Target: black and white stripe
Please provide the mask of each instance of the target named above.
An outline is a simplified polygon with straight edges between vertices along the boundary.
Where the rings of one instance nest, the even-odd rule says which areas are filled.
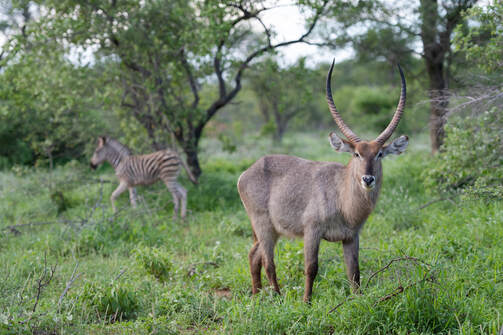
[[[116,140],[108,137],[100,137],[98,141],[98,145],[91,160],[91,166],[95,167],[107,160],[114,168],[116,174],[120,182],[119,186],[111,195],[112,206],[115,212],[114,200],[127,189],[129,189],[132,207],[136,207],[136,192],[134,187],[140,185],[149,185],[159,180],[162,180],[173,196],[175,217],[181,205],[181,213],[182,219],[186,214],[186,191],[184,187],[178,183],[177,178],[180,172],[180,164],[186,169],[188,175],[192,182],[196,183],[195,179],[176,152],[171,150],[163,150],[144,155],[132,155],[131,150]]]

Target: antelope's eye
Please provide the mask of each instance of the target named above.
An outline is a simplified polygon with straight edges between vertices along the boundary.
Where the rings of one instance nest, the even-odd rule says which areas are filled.
[[[360,156],[358,152],[356,152],[354,153],[354,157],[355,157],[359,158]]]

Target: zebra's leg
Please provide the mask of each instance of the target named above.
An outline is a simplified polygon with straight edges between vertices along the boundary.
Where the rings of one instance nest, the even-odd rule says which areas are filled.
[[[111,196],[111,200],[112,206],[114,213],[116,212],[115,201],[116,198],[127,189],[128,189],[128,187],[127,183],[121,181],[119,185],[116,190],[115,189]]]
[[[177,219],[178,210],[179,212],[180,201],[177,187],[176,186],[177,183],[172,181],[165,181],[165,184],[168,189],[172,195],[173,199],[174,207],[173,221]]]
[[[131,204],[133,208],[136,208],[137,206],[137,195],[136,188],[132,187],[129,188],[130,200]]]
[[[187,192],[185,188],[180,184],[177,182],[176,184],[177,190],[181,200],[181,217],[183,220],[186,216],[186,212],[187,196]]]

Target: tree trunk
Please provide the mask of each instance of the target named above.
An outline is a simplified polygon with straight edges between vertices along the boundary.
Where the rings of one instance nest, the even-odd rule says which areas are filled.
[[[275,130],[273,134],[273,142],[276,144],[281,144],[284,135],[287,127],[287,120],[277,120],[276,126]]]
[[[450,39],[441,38],[438,28],[438,23],[440,19],[437,0],[421,0],[420,12],[422,17],[421,35],[423,46],[423,55],[429,79],[430,113],[430,136],[432,153],[436,153],[443,142],[445,118],[448,102],[446,91],[446,82],[444,78],[444,62],[446,53],[450,47]]]
[[[453,3],[453,6],[447,7],[442,3],[443,8],[446,12],[443,17],[440,16],[438,0],[420,0],[420,12],[422,20],[421,31],[421,37],[423,45],[423,56],[428,74],[429,79],[430,101],[430,136],[432,153],[436,154],[443,143],[445,134],[444,127],[446,120],[448,110],[449,98],[448,90],[449,70],[452,56],[451,47],[451,38],[452,32],[462,19],[462,13],[467,9],[473,6],[478,0],[461,0]],[[443,26],[440,30],[440,24]]]
[[[202,172],[199,161],[198,156],[198,146],[199,138],[195,139],[191,139],[180,143],[185,154],[187,158],[187,164],[195,178],[198,180]]]
[[[426,65],[428,72],[429,79],[430,115],[430,131],[431,149],[433,154],[437,153],[443,142],[445,134],[444,127],[448,110],[449,99],[447,89],[443,68],[443,57],[441,62],[434,63],[430,61],[432,60],[426,59]]]

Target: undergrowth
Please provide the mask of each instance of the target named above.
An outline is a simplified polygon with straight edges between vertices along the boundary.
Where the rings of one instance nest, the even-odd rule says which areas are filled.
[[[315,282],[312,305],[303,304],[303,241],[279,239],[275,257],[282,295],[278,296],[268,288],[252,298],[247,254],[252,244],[250,225],[236,190],[237,177],[266,149],[249,144],[234,153],[220,153],[204,160],[201,184],[196,188],[184,177],[180,178],[188,190],[188,219],[173,222],[170,195],[162,184],[140,189],[140,206],[135,210],[129,207],[127,196],[119,197],[119,213],[113,215],[108,198],[116,185],[112,169],[104,168],[95,173],[76,163],[51,170],[16,170],[0,173],[0,334],[164,334],[197,333],[220,334],[497,334],[503,323],[503,206],[501,199],[460,198],[456,196],[443,199],[426,187],[424,174],[434,163],[422,144],[411,138],[411,149],[401,156],[385,160],[383,187],[377,207],[362,230],[360,258],[363,292],[354,296],[346,279],[341,244],[323,242],[320,249],[320,270]],[[333,153],[324,137],[299,135],[285,140],[285,146],[273,150],[312,159],[348,161],[349,157]],[[59,201],[50,195],[60,191]],[[54,277],[47,276],[54,266]]]

